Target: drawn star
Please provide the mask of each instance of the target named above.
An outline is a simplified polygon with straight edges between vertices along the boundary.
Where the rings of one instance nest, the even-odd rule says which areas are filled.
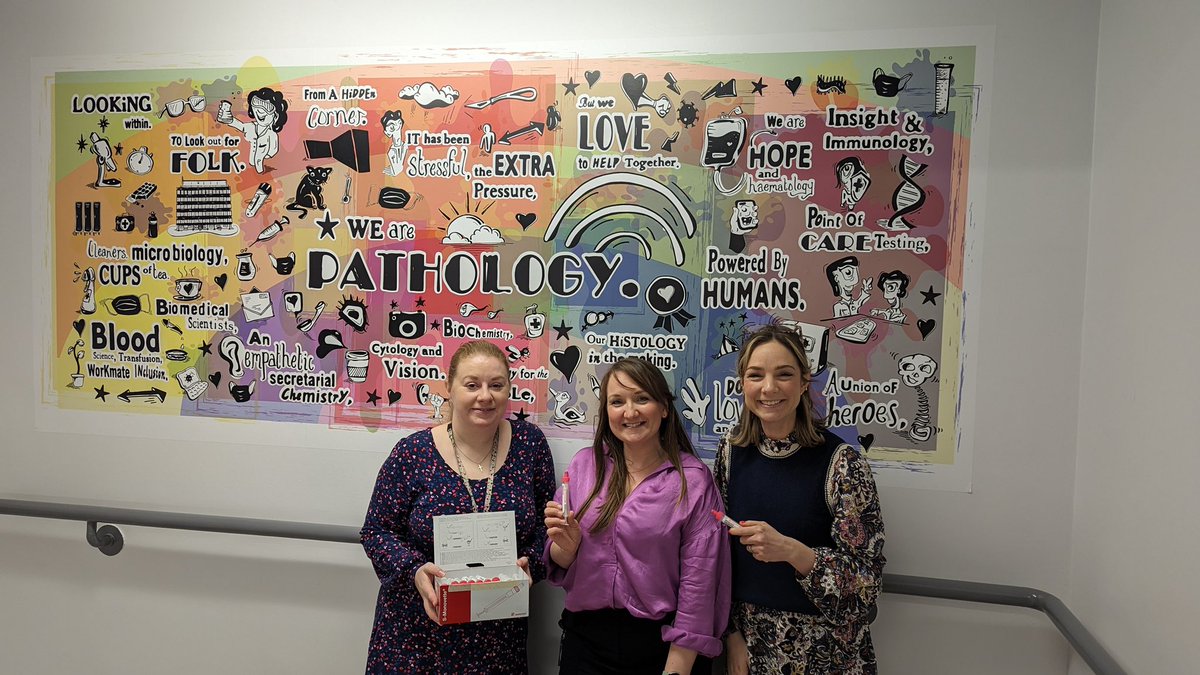
[[[922,305],[927,304],[932,304],[937,307],[936,298],[942,295],[942,293],[934,292],[932,284],[927,291],[921,291],[923,298]]]
[[[98,125],[102,131],[106,131],[106,130],[110,123],[106,116],[102,116],[99,121]]]
[[[96,393],[95,398],[106,402],[106,398],[108,394],[103,385],[98,388],[94,388]]]
[[[740,313],[739,318],[744,322],[748,319],[748,315],[745,313]],[[732,325],[732,320],[731,322],[731,327]]]
[[[207,342],[203,342],[199,347],[200,351],[207,355],[211,355],[211,344]]]
[[[87,142],[82,134],[77,142],[77,148],[81,153],[85,151],[87,147]]]
[[[326,210],[321,219],[314,222],[322,229],[317,240],[324,239],[327,235],[331,239],[336,240],[336,236],[334,229],[340,222],[339,220],[330,218],[330,212]]]
[[[123,145],[119,143],[114,148],[116,156],[122,156],[123,154]]]
[[[439,320],[435,320],[429,325],[435,330],[439,329],[441,327],[441,323]]]
[[[380,397],[376,391],[371,391],[368,395],[368,402],[374,406],[377,406]]]
[[[526,421],[530,415],[525,412],[523,406],[520,411],[513,413],[513,419],[517,421]]]
[[[565,94],[564,95],[568,94],[577,95],[576,88],[580,85],[577,83],[575,83],[572,76],[567,83],[562,84],[565,90]]]
[[[757,81],[752,83],[753,89],[751,94],[757,94],[763,97],[765,88],[770,85],[764,84],[761,76]]]
[[[564,320],[560,320],[560,325],[552,327],[557,333],[557,339],[570,339],[570,332],[573,328],[566,325]]]
[[[398,308],[398,304],[397,302],[393,300],[390,304],[392,310],[396,310]]]
[[[418,297],[417,301],[415,302],[417,308],[422,307],[426,304],[423,298],[424,297]]]

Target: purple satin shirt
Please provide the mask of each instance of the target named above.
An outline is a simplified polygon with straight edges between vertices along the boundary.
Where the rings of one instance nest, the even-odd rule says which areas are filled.
[[[691,454],[682,454],[681,461],[688,487],[687,502],[680,503],[680,478],[668,460],[632,490],[610,527],[595,535],[589,531],[604,501],[605,486],[581,518],[583,537],[575,562],[566,571],[550,559],[548,539],[545,554],[549,582],[566,590],[565,606],[570,612],[621,607],[638,618],[659,619],[675,611],[674,624],[662,627],[663,640],[714,658],[722,650],[722,637],[730,610],[730,550],[727,531],[710,513],[724,508],[708,466]],[[578,510],[596,483],[594,452],[589,448],[576,453],[569,466],[571,508]],[[561,486],[554,500],[561,501]]]

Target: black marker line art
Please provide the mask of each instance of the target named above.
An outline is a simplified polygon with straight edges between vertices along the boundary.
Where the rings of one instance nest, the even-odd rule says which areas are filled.
[[[509,100],[523,102],[533,102],[537,100],[538,93],[535,87],[525,87],[502,93],[485,100],[467,104],[463,107],[474,109],[482,109],[502,101]]]
[[[676,130],[664,140],[660,147],[660,149],[666,152],[673,152],[673,145],[677,140],[680,132]]]
[[[341,220],[330,218],[330,211],[326,209],[321,218],[313,222],[319,227],[318,241],[327,238],[337,241],[336,228]]]
[[[688,377],[683,388],[680,393],[684,403],[683,416],[699,428],[703,428],[707,419],[707,411],[712,397],[706,393],[702,395],[693,377]]]
[[[482,133],[480,139],[479,146],[482,153],[486,155],[491,153],[496,140],[496,135],[489,123],[484,123],[481,129]]]
[[[218,349],[218,355],[227,363],[229,376],[234,379],[240,379],[245,373],[242,363],[245,351],[245,347],[241,340],[235,335],[226,335],[219,344]]]
[[[90,137],[91,146],[90,151],[95,157],[97,168],[97,177],[95,183],[91,186],[98,189],[103,188],[118,187],[123,183],[117,178],[106,177],[106,172],[116,172],[117,167],[113,158],[113,151],[107,139],[92,131]]]
[[[195,401],[206,391],[209,384],[199,377],[197,370],[193,367],[188,367],[175,375],[177,382],[189,400]],[[219,375],[219,373],[214,373],[214,375]]]
[[[643,73],[634,74],[630,73],[624,73],[621,82],[622,91],[634,106],[635,110],[645,107],[651,107],[660,118],[665,118],[672,108],[672,104],[665,94],[656,99],[652,99],[645,94],[648,84],[647,76]]]
[[[423,311],[406,312],[402,311],[389,311],[388,333],[393,337],[408,340],[417,340],[427,332],[427,314]]]
[[[232,199],[229,184],[224,180],[184,180],[176,190],[176,198],[175,221],[167,231],[171,236],[178,237],[200,234],[206,234],[227,237],[237,235],[241,228],[232,221]]]
[[[834,318],[840,318],[858,314],[861,307],[870,297],[872,279],[868,276],[862,280],[860,293],[857,299],[853,298],[854,288],[859,285],[859,262],[856,256],[846,256],[832,262],[826,266],[825,272],[833,293],[839,299],[833,306]]]
[[[99,388],[94,388],[95,394],[94,399],[98,399],[106,403],[107,401],[107,396],[111,393],[107,391],[102,384]]]
[[[89,234],[101,231],[101,203],[98,201],[91,201],[85,202],[75,201],[75,214],[73,235]]]
[[[752,83],[752,90],[751,95],[756,94],[763,97],[765,89],[770,85],[765,84],[761,76],[760,76],[758,80]]]
[[[249,384],[245,385],[232,382],[228,382],[228,389],[234,401],[239,403],[243,403],[247,401],[252,397],[255,387],[255,380],[251,380]]]
[[[257,267],[254,262],[252,253],[244,250],[235,255],[235,269],[237,278],[241,281],[246,282],[253,280],[257,272]]]
[[[676,222],[676,226],[683,225],[687,238],[694,238],[696,231],[696,219],[675,193],[661,183],[649,177],[629,172],[614,172],[592,178],[579,185],[560,205],[547,226],[543,240],[549,242],[554,240],[558,233],[559,226],[581,203],[590,202],[596,191],[612,185],[630,185],[644,188],[665,198],[671,208],[666,210]],[[673,260],[677,266],[682,266],[686,260],[681,240],[675,230],[658,212],[640,204],[621,203],[603,206],[582,219],[572,229],[566,239],[567,248],[576,246],[589,227],[596,223],[620,215],[637,215],[646,217],[661,226],[671,244]],[[637,233],[625,232],[631,236]]]
[[[380,117],[380,124],[383,128],[385,136],[392,143],[387,154],[387,163],[382,172],[388,176],[398,176],[403,175],[403,163],[406,152],[406,145],[404,141],[404,120],[401,110],[388,110]]]
[[[681,94],[676,77],[671,72],[667,72],[664,76],[663,80],[667,83],[668,89],[677,94]]]
[[[720,98],[731,98],[737,96],[736,89],[736,79],[732,78],[726,81],[717,83],[712,86],[702,95],[701,99],[706,100],[713,97]]]
[[[565,319],[560,319],[560,324],[553,327],[556,332],[556,339],[570,339],[570,332],[574,327],[566,325]]]
[[[468,301],[461,304],[459,311],[459,315],[465,318],[470,316],[476,312],[485,311],[488,307],[487,305],[479,307]]]
[[[936,319],[931,318],[929,319],[919,319],[917,322],[918,329],[922,336],[922,340],[923,342],[936,327]]]
[[[78,319],[73,322],[72,325],[77,334],[77,335],[81,336],[86,323],[83,319]]]
[[[523,361],[528,358],[529,354],[528,348],[518,348],[512,345],[507,345],[505,348],[506,355],[509,363],[515,363],[518,361]]]
[[[948,113],[948,108],[952,75],[954,64],[946,62],[938,62],[934,64],[935,73],[934,100],[934,115],[940,117]]]
[[[599,381],[595,375],[591,373],[588,374],[589,384],[590,388],[594,396],[599,399],[601,391],[601,385]]]
[[[878,317],[893,323],[907,323],[907,315],[901,307],[899,302],[907,296],[907,291],[911,278],[901,270],[893,270],[880,273],[877,282],[877,287],[882,293],[883,297],[889,304],[887,309],[877,308],[870,311],[871,316]]]
[[[601,76],[601,72],[597,70],[590,70],[585,72],[584,76],[589,88],[590,89],[596,82],[600,80]]]
[[[209,374],[207,379],[211,382],[214,387],[218,387],[222,379],[222,375],[218,370]]]
[[[290,252],[285,256],[278,258],[271,254],[267,255],[274,269],[279,275],[286,276],[290,275],[295,266],[296,260],[295,252]]]
[[[555,350],[550,353],[549,360],[552,366],[557,370],[565,377],[567,382],[570,383],[574,373],[581,360],[582,356],[581,350],[576,345],[571,345],[561,350]]]
[[[550,387],[548,390],[554,402],[551,409],[552,418],[552,422],[559,426],[572,426],[580,423],[584,420],[584,415],[578,407],[570,405],[571,401],[570,393],[564,391],[557,391]]]
[[[496,143],[506,145],[510,145],[512,141],[522,136],[535,133],[539,136],[543,135],[546,125],[542,123],[532,121],[526,126],[519,129],[506,132]]]
[[[869,433],[865,435],[858,435],[857,439],[861,447],[864,454],[868,452],[874,441],[875,437],[873,433]]]
[[[114,232],[130,233],[135,230],[135,218],[128,213],[122,213],[115,216],[114,227]]]
[[[802,78],[799,76],[795,76],[785,80],[784,83],[786,88],[788,89],[792,96],[794,97],[802,84]]]
[[[366,173],[370,171],[370,133],[364,129],[355,128],[344,131],[332,140],[322,140],[306,139],[304,143],[306,159],[311,160],[331,158],[358,173]]]
[[[906,220],[905,216],[918,210],[922,207],[926,199],[925,192],[913,179],[923,173],[928,165],[916,162],[906,154],[901,157],[900,163],[896,168],[902,180],[893,193],[892,198],[892,205],[895,210],[892,216],[885,221],[880,221],[880,225],[890,230],[911,229],[915,226]]]
[[[251,121],[243,122],[233,117],[231,104],[227,101],[221,101],[216,118],[218,122],[231,126],[241,132],[250,148],[250,165],[261,175],[266,169],[263,163],[277,154],[279,149],[279,134],[288,120],[288,104],[281,92],[265,87],[250,92],[247,96],[247,109],[251,117]]]
[[[126,161],[127,167],[130,173],[140,176],[146,175],[152,171],[154,165],[153,154],[149,152],[147,146],[141,146],[129,154]],[[136,199],[131,198],[130,201],[136,201]]]
[[[184,334],[182,330],[176,325],[168,319],[165,318],[161,320],[162,325],[173,332],[179,336],[183,336]]]
[[[249,292],[240,294],[240,298],[244,319],[249,323],[268,320],[274,317],[273,304],[269,293],[253,289]]]
[[[838,186],[842,188],[841,207],[851,211],[864,196],[871,183],[871,178],[860,158],[852,156],[841,159],[835,166],[835,174]]]
[[[887,75],[882,68],[877,67],[872,76],[872,83],[876,94],[882,97],[896,97],[905,87],[914,74],[908,72],[902,77],[898,77],[891,75]]]
[[[546,110],[546,118],[545,127],[547,131],[554,131],[561,125],[561,115],[555,105],[549,105]]]
[[[318,358],[323,358],[331,352],[340,349],[346,349],[344,340],[340,332],[335,329],[324,329],[319,334],[316,352]]]
[[[593,326],[605,323],[610,320],[615,316],[614,312],[610,311],[597,312],[593,311],[589,311],[584,314],[584,320],[582,329],[585,330]]]
[[[80,274],[79,281],[83,282],[83,287],[80,308],[80,313],[84,315],[89,315],[94,314],[97,308],[95,290],[95,285],[96,275],[93,268],[89,267]]]
[[[352,295],[350,296],[343,296],[342,300],[337,309],[338,318],[352,330],[356,333],[365,333],[367,330],[367,324],[370,323],[367,319],[367,306],[362,298],[357,298]]]
[[[367,402],[374,407],[378,407],[378,402],[382,399],[379,395],[377,390],[373,390],[368,393]]]
[[[430,419],[439,420],[443,418],[442,412],[442,408],[447,399],[432,391],[426,383],[419,383],[414,385],[418,402],[420,405],[429,405],[431,409]]]
[[[929,398],[922,386],[937,373],[938,364],[933,358],[925,354],[917,353],[902,358],[898,363],[898,373],[905,385],[915,389],[918,395],[918,403],[917,412],[906,434],[900,434],[916,442],[923,442],[930,439],[933,429],[931,425]]]
[[[740,116],[742,112],[741,107],[737,106],[729,114],[710,121],[706,124],[704,144],[702,152],[701,165],[714,170],[713,175],[714,186],[721,194],[730,195],[739,192],[748,180],[748,175],[743,173],[737,184],[731,188],[724,187],[721,177],[721,169],[731,166],[738,162],[746,141],[747,120]]]
[[[715,361],[726,355],[740,351],[740,347],[736,342],[726,335],[721,335],[721,342],[717,352],[712,355],[712,360]]]
[[[70,383],[66,386],[73,389],[78,389],[82,388],[85,379],[81,369],[81,360],[86,354],[84,348],[85,344],[82,339],[77,339],[75,343],[68,349],[68,355],[72,357],[75,363],[75,372],[72,374]]]
[[[923,296],[922,305],[927,304],[931,304],[937,307],[937,298],[944,294],[939,292],[935,292],[932,283],[927,290],[920,292]]]
[[[323,312],[325,305],[324,301],[319,301],[314,308],[313,315],[306,319],[298,321],[297,325],[297,329],[306,334],[309,332],[315,323],[320,317]]]
[[[387,395],[388,405],[393,405],[402,400],[402,393],[389,388]]]
[[[290,223],[290,219],[285,215],[275,220],[270,224],[264,227],[256,237],[254,241],[249,244],[252,246],[262,242],[267,242],[282,233],[284,226]]]
[[[538,306],[536,303],[526,307],[523,323],[525,331],[523,336],[529,339],[536,339],[541,338],[544,333],[547,319],[546,314],[538,311]]]
[[[329,167],[321,167],[307,166],[305,174],[298,183],[294,198],[284,207],[289,211],[298,212],[300,220],[306,218],[309,210],[327,210],[323,192],[324,187],[333,169]]]
[[[503,236],[499,230],[488,225],[481,217],[490,209],[494,202],[480,210],[478,201],[474,210],[470,205],[470,197],[468,194],[465,212],[460,214],[456,206],[450,204],[454,214],[453,218],[439,209],[439,213],[449,221],[445,237],[441,240],[443,244],[456,245],[501,244],[505,243]]]
[[[841,94],[846,94],[846,81],[844,77],[838,76],[830,76],[818,75],[815,86],[817,94],[828,94],[835,91]]]
[[[686,288],[682,281],[674,277],[666,276],[660,276],[652,281],[647,287],[645,297],[648,306],[658,317],[655,322],[654,327],[670,332],[674,331],[674,322],[678,321],[681,327],[685,327],[695,316],[683,309],[687,299]]]
[[[166,392],[156,387],[146,390],[142,390],[132,391],[127,389],[116,397],[123,402],[128,403],[137,400],[153,403],[163,403],[167,396]]]
[[[217,286],[223,290],[227,282],[228,278],[227,274],[223,273],[216,275],[213,279]]]
[[[699,115],[697,107],[692,103],[684,100],[677,112],[677,120],[683,126],[689,128],[694,127]]]
[[[576,90],[579,85],[575,83],[572,75],[567,83],[562,83],[564,90],[564,95],[578,95]]]
[[[447,107],[453,104],[460,96],[459,92],[449,85],[439,87],[427,81],[420,84],[404,86],[398,93],[398,98],[405,100],[411,100],[424,109],[431,109]]]
[[[735,253],[742,253],[745,249],[745,236],[759,227],[758,206],[754,200],[736,200],[734,211],[730,220],[730,232],[729,249]]]

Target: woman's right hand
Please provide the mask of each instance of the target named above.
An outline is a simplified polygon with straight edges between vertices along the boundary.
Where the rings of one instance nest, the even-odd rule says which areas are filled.
[[[749,659],[748,648],[744,638],[738,630],[726,636],[726,652],[727,674],[732,675],[748,675],[749,669]]]
[[[580,526],[574,515],[574,511],[564,514],[562,505],[554,501],[549,501],[544,509],[545,525],[547,529],[547,535],[551,542],[551,556],[555,563],[564,568],[569,567],[576,557],[582,537]]]
[[[415,586],[422,600],[426,614],[431,621],[438,622],[438,593],[436,587],[435,579],[446,576],[442,569],[433,563],[424,563],[416,572],[414,578]]]

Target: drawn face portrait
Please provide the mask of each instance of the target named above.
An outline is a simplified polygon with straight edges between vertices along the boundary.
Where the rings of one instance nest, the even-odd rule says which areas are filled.
[[[786,346],[775,340],[758,345],[749,356],[742,380],[745,407],[760,420],[764,432],[771,438],[782,439],[794,429],[797,410],[808,385],[799,362]]]
[[[477,354],[461,360],[455,372],[455,379],[451,382],[449,391],[455,425],[468,424],[484,427],[497,426],[506,412],[510,394],[509,370],[506,363],[490,355]]]
[[[266,129],[271,127],[274,123],[276,119],[276,111],[274,106],[269,102],[260,98],[252,98],[250,101],[250,111],[255,121],[255,125],[260,129]]]
[[[839,295],[845,296],[849,296],[859,281],[859,274],[857,266],[848,264],[840,267],[833,271],[833,275],[839,286]]]
[[[901,285],[901,281],[894,279],[887,279],[881,285],[884,298],[893,304],[897,303],[899,300],[899,293]]]
[[[401,139],[401,134],[403,127],[403,122],[397,119],[393,119],[388,121],[384,128],[385,134],[393,140],[398,143]]]
[[[613,433],[623,444],[627,452],[631,449],[657,451],[659,443],[659,430],[668,413],[665,407],[644,390],[630,377],[624,373],[614,373],[607,383],[606,411],[609,426]]]

